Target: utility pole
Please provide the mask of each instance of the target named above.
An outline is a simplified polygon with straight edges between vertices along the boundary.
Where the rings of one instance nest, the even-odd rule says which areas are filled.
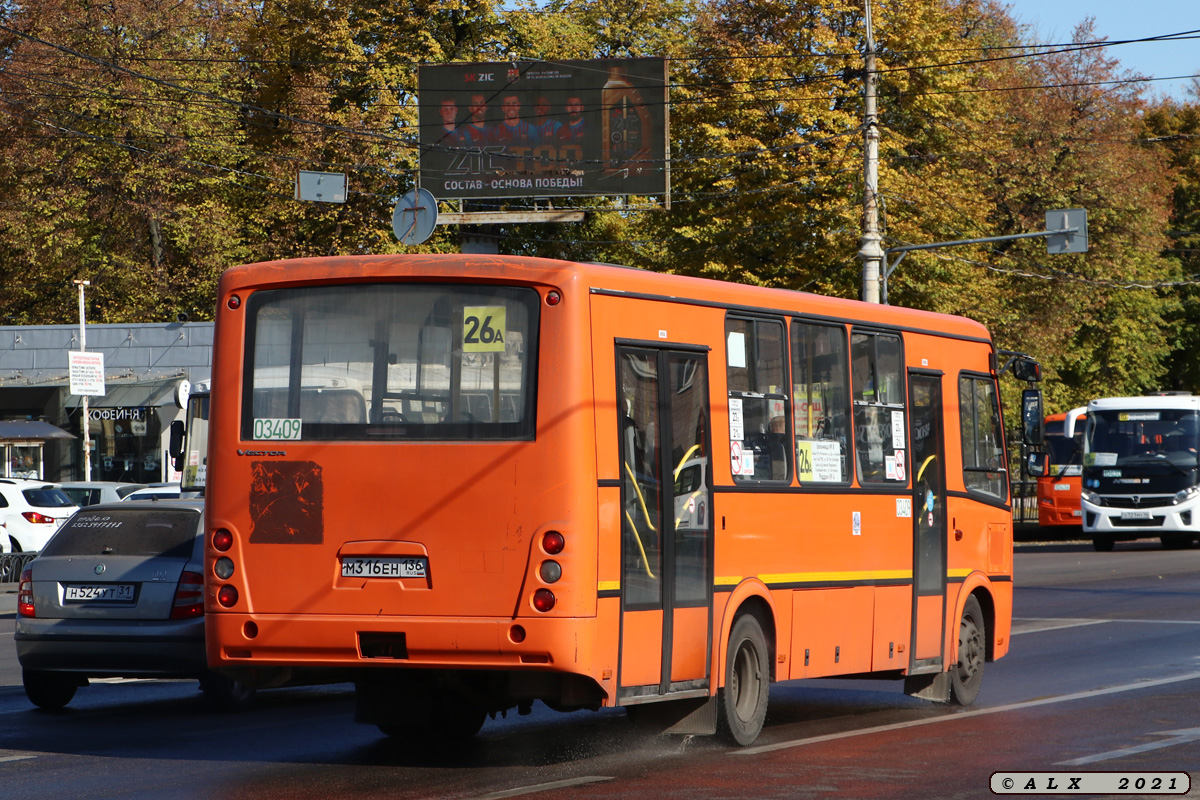
[[[878,147],[879,137],[877,121],[876,90],[876,62],[871,11],[871,0],[864,0],[864,20],[866,40],[865,65],[865,112],[863,128],[864,144],[864,203],[863,228],[858,256],[862,264],[862,285],[861,300],[872,303],[880,303],[881,264],[883,259],[878,219]]]
[[[82,394],[82,427],[84,470],[84,480],[91,482],[91,471],[89,425],[89,402],[87,394]],[[78,301],[80,325],[80,352],[86,351],[85,302],[84,294],[86,286],[90,285],[90,281],[84,280],[75,280],[74,282],[78,287]]]

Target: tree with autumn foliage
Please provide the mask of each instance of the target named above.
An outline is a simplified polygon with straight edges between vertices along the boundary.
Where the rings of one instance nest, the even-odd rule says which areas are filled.
[[[493,226],[502,252],[618,262],[649,269],[857,297],[862,223],[863,0],[518,0],[422,0],[404,5],[368,0],[110,0],[43,0],[0,5],[0,312],[9,323],[65,322],[74,318],[73,279],[90,279],[88,319],[105,322],[209,317],[216,280],[225,267],[248,261],[310,255],[399,252],[389,221],[396,197],[411,188],[418,161],[416,74],[419,63],[656,56],[671,60],[671,197],[563,198],[555,203],[589,210],[582,224]],[[1042,239],[910,253],[888,282],[891,303],[972,316],[990,327],[1000,346],[1034,354],[1047,366],[1049,407],[1057,411],[1096,396],[1162,388],[1168,369],[1190,388],[1200,380],[1189,368],[1197,310],[1193,248],[1196,227],[1195,104],[1148,104],[1101,46],[1036,47],[995,0],[874,0],[873,16],[878,55],[881,217],[885,247],[1041,231],[1047,209],[1081,207],[1089,212],[1091,248],[1087,255],[1047,256]],[[299,203],[293,193],[299,170],[347,173],[345,203]],[[457,251],[457,230],[440,227],[419,251]],[[1083,43],[1093,36],[1086,23],[1074,36]]]

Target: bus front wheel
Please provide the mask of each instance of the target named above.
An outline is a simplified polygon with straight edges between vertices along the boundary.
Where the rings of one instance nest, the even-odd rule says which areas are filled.
[[[973,595],[967,598],[960,622],[957,658],[957,662],[951,670],[951,702],[964,706],[972,704],[978,695],[982,683],[986,653],[986,626],[980,605],[976,597]]]
[[[723,737],[743,746],[751,745],[757,738],[764,724],[768,703],[770,672],[769,653],[765,636],[757,619],[751,614],[743,614],[735,622],[730,634],[725,673],[725,684],[718,694],[718,729]]]

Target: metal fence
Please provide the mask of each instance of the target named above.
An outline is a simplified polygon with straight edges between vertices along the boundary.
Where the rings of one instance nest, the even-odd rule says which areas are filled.
[[[35,552],[0,553],[0,584],[9,583],[17,583],[24,568],[38,553]]]
[[[1038,522],[1037,492],[1037,481],[1014,481],[1012,485],[1012,507],[1013,521],[1017,524]]]

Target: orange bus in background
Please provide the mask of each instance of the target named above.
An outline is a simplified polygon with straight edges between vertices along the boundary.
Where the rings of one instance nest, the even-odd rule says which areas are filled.
[[[1067,412],[1049,415],[1045,419],[1045,448],[1050,457],[1049,472],[1037,478],[1038,522],[1039,526],[1082,526],[1081,500],[1082,444],[1083,427],[1080,421],[1086,419],[1086,408],[1080,407]],[[1069,417],[1076,420],[1076,436],[1070,439],[1064,438],[1064,426]]]
[[[754,742],[764,722],[770,681],[844,675],[896,678],[914,695],[967,704],[978,693],[985,663],[1008,652],[1012,601],[1012,523],[995,349],[985,328],[965,318],[612,266],[498,256],[405,255],[308,259],[234,267],[219,287],[207,478],[208,653],[212,665],[268,685],[300,680],[355,681],[358,720],[413,741],[471,736],[490,715],[542,701],[555,710],[592,709],[669,701],[681,732],[721,732],[737,743]],[[1040,436],[1040,393],[1029,388],[1022,416],[1031,441]]]

